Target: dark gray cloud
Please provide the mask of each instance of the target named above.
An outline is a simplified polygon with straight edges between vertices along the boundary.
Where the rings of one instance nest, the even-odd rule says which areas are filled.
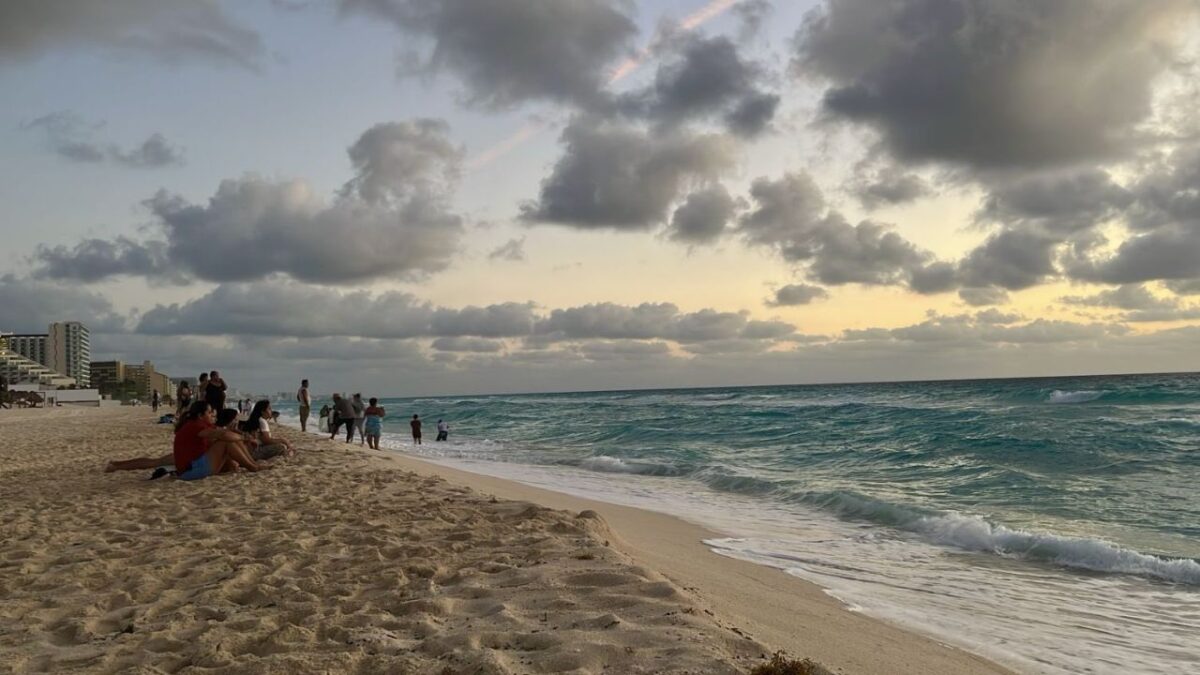
[[[76,114],[66,111],[60,111],[40,117],[22,125],[23,129],[43,132],[49,148],[59,156],[72,161],[84,163],[99,163],[108,162],[132,168],[156,168],[183,165],[184,161],[182,150],[170,144],[162,134],[154,133],[139,145],[126,150],[117,145],[93,140],[95,132],[101,125],[88,125]]]
[[[879,223],[865,220],[853,226],[838,212],[828,209],[821,191],[808,174],[792,173],[775,180],[760,178],[753,181],[750,192],[754,203],[752,210],[739,219],[738,230],[749,243],[775,248],[785,260],[805,266],[809,277],[826,285],[860,284],[887,285],[907,283],[926,270],[933,257]]]
[[[105,0],[101,2],[78,2],[74,0],[38,0],[26,2],[17,0],[0,4],[0,60],[33,58],[53,51],[96,48],[118,53],[134,53],[148,57],[150,61],[172,65],[188,62],[206,62],[255,69],[260,66],[265,51],[258,33],[234,22],[216,0]]]
[[[1008,304],[1010,298],[1008,292],[1003,289],[994,287],[969,287],[960,289],[958,293],[961,300],[970,306],[978,307]]]
[[[959,274],[965,286],[976,288],[994,286],[1009,290],[1022,290],[1039,284],[1058,273],[1058,269],[1055,263],[1057,248],[1061,240],[1038,231],[1027,229],[1012,229],[1002,231],[989,237],[984,243],[969,253],[960,264]]]
[[[1129,186],[1134,199],[1125,212],[1125,224],[1132,236],[1126,239],[1109,255],[1087,251],[1075,258],[1068,267],[1068,273],[1076,279],[1114,284],[1128,284],[1155,280],[1186,281],[1200,279],[1200,194],[1195,187],[1200,184],[1200,145],[1191,144],[1178,147],[1162,161],[1151,166]]]
[[[1190,320],[1200,318],[1200,306],[1185,305],[1176,297],[1158,297],[1142,284],[1128,284],[1087,296],[1066,296],[1059,299],[1062,303],[1079,306],[1126,310],[1121,319],[1127,322],[1161,322]]]
[[[1200,279],[1195,280],[1179,281],[1171,281],[1165,282],[1165,286],[1172,292],[1178,295],[1200,295]]]
[[[710,183],[733,165],[733,149],[727,137],[712,135],[690,135],[682,133],[656,134],[630,127],[611,125],[581,118],[573,121],[563,132],[562,140],[567,148],[549,176],[542,181],[539,198],[522,206],[521,217],[524,221],[555,223],[585,229],[647,230],[666,222],[671,206],[688,187]]]
[[[670,239],[683,243],[692,244],[701,244],[710,243],[720,238],[726,231],[726,226],[733,220],[739,205],[722,185],[712,185],[689,195],[673,214],[668,230]]]
[[[492,250],[488,255],[488,260],[501,260],[515,262],[520,262],[526,260],[526,256],[524,248],[525,237],[511,239],[500,246]]]
[[[197,205],[163,190],[145,202],[163,239],[140,243],[121,238],[109,245],[92,240],[73,247],[40,248],[35,254],[38,276],[95,280],[102,275],[161,273],[166,266],[178,274],[216,282],[253,280],[279,273],[310,282],[351,283],[380,278],[415,278],[444,269],[453,260],[462,230],[462,219],[449,208],[463,153],[446,140],[447,127],[438,121],[420,120],[378,125],[368,130],[349,150],[357,173],[332,202],[315,194],[305,181],[270,181],[253,175],[223,181],[208,202]]]
[[[822,300],[829,297],[828,291],[818,286],[803,284],[792,284],[778,288],[766,303],[768,306],[777,307],[807,305],[817,300]]]
[[[1132,310],[1173,309],[1178,306],[1177,300],[1156,297],[1142,284],[1131,284],[1104,291],[1088,296],[1065,296],[1059,299],[1063,303],[1082,306],[1125,309]]]
[[[929,195],[933,193],[932,187],[918,175],[908,172],[896,166],[888,166],[878,170],[861,173],[849,182],[849,189],[865,208],[871,209],[908,203]]]
[[[389,21],[407,36],[427,41],[432,45],[417,68],[430,73],[448,71],[465,85],[465,98],[471,103],[490,108],[504,108],[530,100],[545,100],[591,106],[599,100],[615,60],[632,52],[632,42],[639,31],[629,13],[630,5],[620,0],[572,0],[566,3],[532,0],[340,0],[344,12],[362,13]]]
[[[710,37],[689,33],[670,36],[660,51],[660,63],[652,83],[645,88],[621,95],[616,102],[618,109],[626,115],[649,120],[659,128],[672,129],[694,120],[719,118],[723,120],[730,131],[743,136],[754,136],[766,130],[781,100],[778,95],[761,89],[767,73],[761,64],[743,57],[737,45],[723,35]]]
[[[896,157],[909,160],[947,161],[974,167],[1023,167],[1056,165],[1122,155],[1135,143],[1139,125],[1150,116],[1155,80],[1174,65],[1177,46],[1168,35],[1168,26],[1185,27],[1196,11],[1192,0],[1060,0],[1053,2],[1042,0],[827,0],[821,9],[811,14],[796,35],[795,70],[827,80],[822,108],[829,117],[871,126]]]
[[[141,276],[154,280],[181,281],[173,268],[167,253],[167,245],[162,242],[137,242],[126,237],[120,236],[112,240],[91,238],[83,240],[72,247],[38,245],[33,257],[39,266],[35,273],[36,277],[44,279],[74,279],[86,282],[98,281],[112,276],[125,274]]]
[[[1013,226],[1035,226],[1046,232],[1067,235],[1094,227],[1119,215],[1134,202],[1134,194],[1115,182],[1107,172],[1099,169],[1084,169],[1073,171],[1026,175],[1007,181],[993,181],[989,186],[989,191],[976,215],[976,221],[998,223]]]
[[[45,332],[49,323],[61,321],[81,321],[93,331],[119,332],[125,330],[125,318],[114,311],[111,302],[103,296],[75,285],[66,285],[21,278],[8,274],[0,276],[0,332],[37,333]]]

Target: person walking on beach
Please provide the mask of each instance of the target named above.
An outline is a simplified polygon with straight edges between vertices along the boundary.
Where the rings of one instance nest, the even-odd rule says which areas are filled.
[[[421,428],[422,424],[417,414],[414,414],[410,423],[413,438],[416,445],[422,445],[422,437]]]
[[[345,425],[346,431],[346,442],[351,443],[353,439],[355,428],[355,412],[350,400],[340,394],[336,393],[333,396],[333,420],[331,426],[331,432],[330,441],[334,438],[342,425]]]
[[[158,389],[153,389],[151,397],[152,412],[157,413],[160,403],[160,395]]]
[[[219,411],[225,408],[227,384],[220,376],[218,370],[214,370],[209,373],[208,383],[204,390],[204,398],[214,410]]]
[[[448,440],[449,425],[443,419],[439,419],[437,423],[437,435],[434,441],[440,442]]]
[[[352,398],[351,405],[354,411],[354,422],[355,428],[359,433],[360,441],[360,445],[365,444],[364,417],[364,413],[366,405],[362,399],[361,393],[355,393]]]
[[[364,424],[365,436],[368,447],[378,450],[380,437],[382,432],[382,421],[386,415],[385,409],[379,406],[377,398],[373,397],[369,399],[369,405],[364,411]]]
[[[306,431],[308,418],[309,418],[311,407],[311,402],[309,392],[309,381],[306,379],[302,379],[300,388],[297,392],[296,398],[299,405],[299,416],[302,433]]]

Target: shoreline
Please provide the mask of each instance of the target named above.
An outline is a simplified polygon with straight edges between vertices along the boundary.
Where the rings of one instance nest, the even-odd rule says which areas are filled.
[[[614,533],[614,546],[667,577],[677,585],[695,592],[711,606],[716,616],[731,623],[748,636],[764,641],[773,650],[782,650],[794,656],[811,659],[837,672],[860,673],[995,674],[1016,672],[984,657],[887,621],[856,612],[818,585],[769,566],[717,554],[703,542],[729,535],[670,514],[568,494],[438,463],[397,449],[372,450],[351,443],[355,449],[419,474],[439,477],[500,498],[534,502],[547,507],[570,511],[593,510],[602,515]]]
[[[193,667],[239,673],[294,672],[522,673],[527,672],[747,672],[778,649],[841,673],[1011,673],[985,659],[846,609],[817,586],[775,569],[715,554],[702,541],[715,533],[666,514],[583,499],[422,461],[396,452],[370,450],[284,429],[302,450],[267,473],[215,477],[192,483],[172,480],[146,481],[147,472],[101,472],[108,459],[162,455],[170,446],[170,426],[154,424],[148,408],[66,409],[0,412],[0,498],[7,506],[0,528],[0,659],[18,672],[175,672]]]

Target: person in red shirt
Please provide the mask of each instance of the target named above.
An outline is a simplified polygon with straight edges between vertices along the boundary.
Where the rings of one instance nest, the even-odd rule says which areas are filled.
[[[240,466],[252,472],[268,468],[268,465],[255,463],[243,444],[241,434],[215,425],[217,412],[207,401],[197,401],[181,419],[175,434],[173,455],[178,477],[184,480],[198,480],[213,475],[234,471]]]

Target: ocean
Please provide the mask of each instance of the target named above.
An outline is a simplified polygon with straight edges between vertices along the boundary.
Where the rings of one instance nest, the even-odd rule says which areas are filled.
[[[1200,374],[1099,377],[382,399],[388,412],[383,445],[449,465],[573,494],[675,514],[725,534],[706,543],[717,553],[783,569],[821,586],[852,608],[935,637],[1027,673],[1200,672],[1200,526]],[[413,447],[406,420],[417,412],[426,421],[425,445]],[[452,426],[449,443],[433,443],[433,426],[442,417]],[[278,405],[286,421],[295,406]]]

